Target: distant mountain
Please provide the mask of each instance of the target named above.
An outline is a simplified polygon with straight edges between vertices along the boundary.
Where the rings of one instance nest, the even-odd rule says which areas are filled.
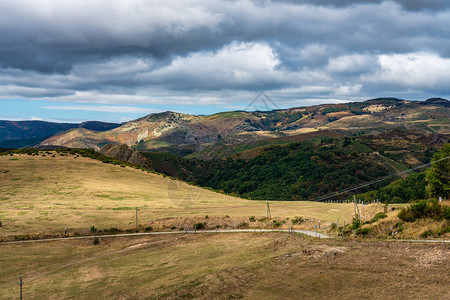
[[[46,139],[56,134],[75,128],[83,128],[95,131],[107,131],[118,127],[122,124],[109,123],[94,121],[84,122],[80,124],[76,123],[56,123],[41,121],[4,121],[0,120],[0,147],[9,148],[15,148],[28,147],[37,145]]]
[[[438,98],[422,101],[413,101],[394,98],[377,98],[361,102],[330,104],[266,111],[247,112],[243,111],[224,112],[206,116],[197,116],[172,112],[157,113],[125,123],[116,128],[100,132],[91,130],[86,127],[73,129],[53,135],[40,144],[70,147],[99,149],[106,144],[125,144],[137,150],[146,151],[163,151],[200,158],[206,158],[218,154],[216,150],[220,148],[228,148],[224,155],[232,154],[229,145],[233,146],[252,143],[276,143],[288,140],[301,140],[306,133],[311,139],[316,135],[322,136],[325,130],[331,137],[380,133],[384,131],[402,127],[446,136],[450,135],[450,101]]]

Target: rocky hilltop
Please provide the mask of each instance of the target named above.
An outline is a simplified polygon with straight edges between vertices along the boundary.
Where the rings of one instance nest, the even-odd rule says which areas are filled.
[[[371,134],[378,133],[395,128],[413,129],[446,136],[450,135],[450,102],[444,99],[434,98],[423,101],[411,101],[393,98],[379,98],[360,102],[337,104],[328,104],[305,107],[298,107],[280,110],[248,112],[242,111],[224,112],[206,116],[197,116],[167,111],[167,112],[152,114],[123,124],[119,127],[101,132],[90,130],[86,128],[77,128],[57,134],[40,143],[45,146],[54,145],[68,147],[99,149],[107,144],[125,144],[137,150],[148,151],[174,151],[174,149],[189,149],[188,152],[198,151],[215,145],[247,143],[263,140],[314,134],[325,130],[340,135]]]

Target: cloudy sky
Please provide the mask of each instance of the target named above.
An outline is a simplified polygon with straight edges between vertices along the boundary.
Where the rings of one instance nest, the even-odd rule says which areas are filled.
[[[277,104],[266,102],[270,108],[364,100],[384,96],[423,100],[432,97],[450,98],[450,0],[395,0],[390,1],[368,0],[272,0],[98,0],[94,1],[26,0],[0,1],[0,119],[39,119],[55,121],[77,121],[93,119],[120,122],[158,111],[169,110],[198,114],[206,114],[227,110],[245,109],[262,90]],[[264,104],[257,102],[250,109],[264,109]]]

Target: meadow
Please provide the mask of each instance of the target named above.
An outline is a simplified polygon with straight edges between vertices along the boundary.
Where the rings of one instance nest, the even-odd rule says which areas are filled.
[[[418,299],[448,299],[450,281],[447,275],[450,271],[448,246],[387,242],[342,241],[338,240],[320,241],[291,234],[274,232],[238,234],[233,233],[183,234],[129,238],[101,238],[99,245],[93,245],[91,240],[73,240],[20,244],[0,244],[0,292],[2,299],[16,299],[19,293],[18,276],[22,275],[24,282],[24,299],[178,299],[182,298],[215,299]]]
[[[135,208],[139,208],[138,217],[141,226],[163,220],[186,220],[191,223],[205,218],[229,219],[231,223],[242,223],[252,216],[259,218],[266,217],[267,205],[265,201],[247,200],[196,187],[164,176],[128,167],[122,167],[75,155],[42,152],[37,156],[22,155],[0,156],[0,219],[3,225],[0,229],[0,236],[30,233],[62,233],[65,227],[70,232],[89,229],[92,225],[99,229],[114,227],[123,229],[133,227],[135,223]],[[350,221],[354,212],[353,204],[324,203],[312,202],[271,201],[270,208],[272,217],[284,220],[298,216],[310,220],[303,225],[312,228],[319,219],[324,227],[335,221]]]

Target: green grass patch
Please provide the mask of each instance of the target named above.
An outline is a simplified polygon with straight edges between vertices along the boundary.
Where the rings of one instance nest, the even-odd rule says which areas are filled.
[[[117,208],[112,208],[112,210],[133,210],[136,208],[128,207],[115,207]]]
[[[104,195],[98,194],[94,196],[97,196],[95,197],[104,198],[110,198],[110,195]]]

